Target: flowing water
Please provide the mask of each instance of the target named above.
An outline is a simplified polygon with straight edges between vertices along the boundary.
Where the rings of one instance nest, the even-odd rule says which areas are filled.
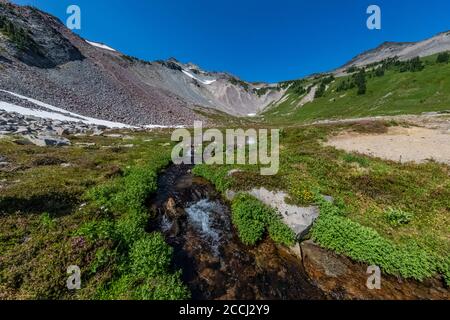
[[[174,249],[174,268],[182,270],[184,281],[190,289],[193,299],[309,299],[325,299],[324,294],[310,282],[305,274],[300,259],[267,239],[254,247],[248,247],[241,243],[231,222],[230,208],[221,198],[210,183],[201,178],[195,177],[190,173],[191,167],[185,165],[177,166],[173,165],[164,171],[158,180],[159,187],[157,193],[151,202],[152,209],[158,213],[157,227],[165,236],[167,241]]]

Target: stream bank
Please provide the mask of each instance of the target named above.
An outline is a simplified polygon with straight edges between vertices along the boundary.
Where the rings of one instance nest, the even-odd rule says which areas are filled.
[[[264,299],[303,300],[342,299],[385,299],[389,300],[434,299],[450,300],[450,293],[443,280],[439,278],[428,279],[421,282],[382,275],[381,290],[370,290],[366,287],[367,275],[367,265],[355,262],[345,257],[322,248],[310,241],[305,241],[295,247],[299,250],[288,249],[277,245],[268,237],[256,246],[250,247],[242,244],[232,223],[230,208],[211,184],[205,179],[193,176],[191,172],[192,166],[184,165],[171,165],[158,178],[158,192],[151,200],[150,207],[157,214],[155,230],[163,233],[167,241],[174,249],[174,268],[182,270],[182,279],[189,289],[194,300],[260,300]]]

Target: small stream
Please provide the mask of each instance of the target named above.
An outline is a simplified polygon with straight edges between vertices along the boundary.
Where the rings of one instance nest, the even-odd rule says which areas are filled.
[[[305,274],[301,261],[287,250],[276,245],[270,240],[266,239],[255,247],[248,247],[241,243],[231,222],[230,208],[221,198],[212,185],[207,181],[191,174],[192,167],[187,165],[172,165],[161,174],[158,181],[158,192],[151,201],[150,207],[158,213],[156,228],[164,234],[168,243],[174,248],[174,268],[182,270],[183,281],[187,284],[194,300],[225,299],[252,300],[257,299],[326,299],[325,295],[311,283]]]

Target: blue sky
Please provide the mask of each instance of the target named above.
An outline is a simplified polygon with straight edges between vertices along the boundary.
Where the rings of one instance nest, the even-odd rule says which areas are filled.
[[[67,17],[66,10],[69,5],[78,4],[82,12],[82,28],[78,33],[85,38],[107,44],[127,54],[148,60],[166,59],[172,56],[183,62],[193,62],[208,70],[229,72],[249,81],[263,81],[272,82],[298,78],[316,72],[327,71],[343,64],[356,55],[385,41],[417,41],[431,36],[439,32],[450,30],[450,1],[444,0],[313,0],[221,0],[56,0],[12,0],[19,4],[31,4],[66,21]],[[382,8],[382,30],[369,31],[366,26],[366,8],[373,3]]]

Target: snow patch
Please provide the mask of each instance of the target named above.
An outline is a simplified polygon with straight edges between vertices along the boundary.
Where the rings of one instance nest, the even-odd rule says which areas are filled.
[[[37,100],[4,90],[0,89],[0,91],[10,94],[14,96],[28,101],[46,109],[54,111],[55,112],[46,111],[30,108],[21,107],[16,105],[0,101],[0,108],[8,112],[15,112],[24,115],[34,116],[42,118],[46,118],[54,120],[66,121],[75,122],[81,122],[86,124],[95,125],[100,125],[105,126],[111,128],[132,128],[132,126],[121,123],[102,120],[94,118],[87,117],[55,107]]]
[[[203,80],[195,76],[189,72],[183,69],[182,72],[189,77],[196,80],[205,85],[210,85],[216,81],[215,79],[209,80]]]
[[[116,50],[108,46],[103,44],[90,41],[86,40],[87,43],[95,47],[96,47],[107,50],[115,52],[117,52]]]

